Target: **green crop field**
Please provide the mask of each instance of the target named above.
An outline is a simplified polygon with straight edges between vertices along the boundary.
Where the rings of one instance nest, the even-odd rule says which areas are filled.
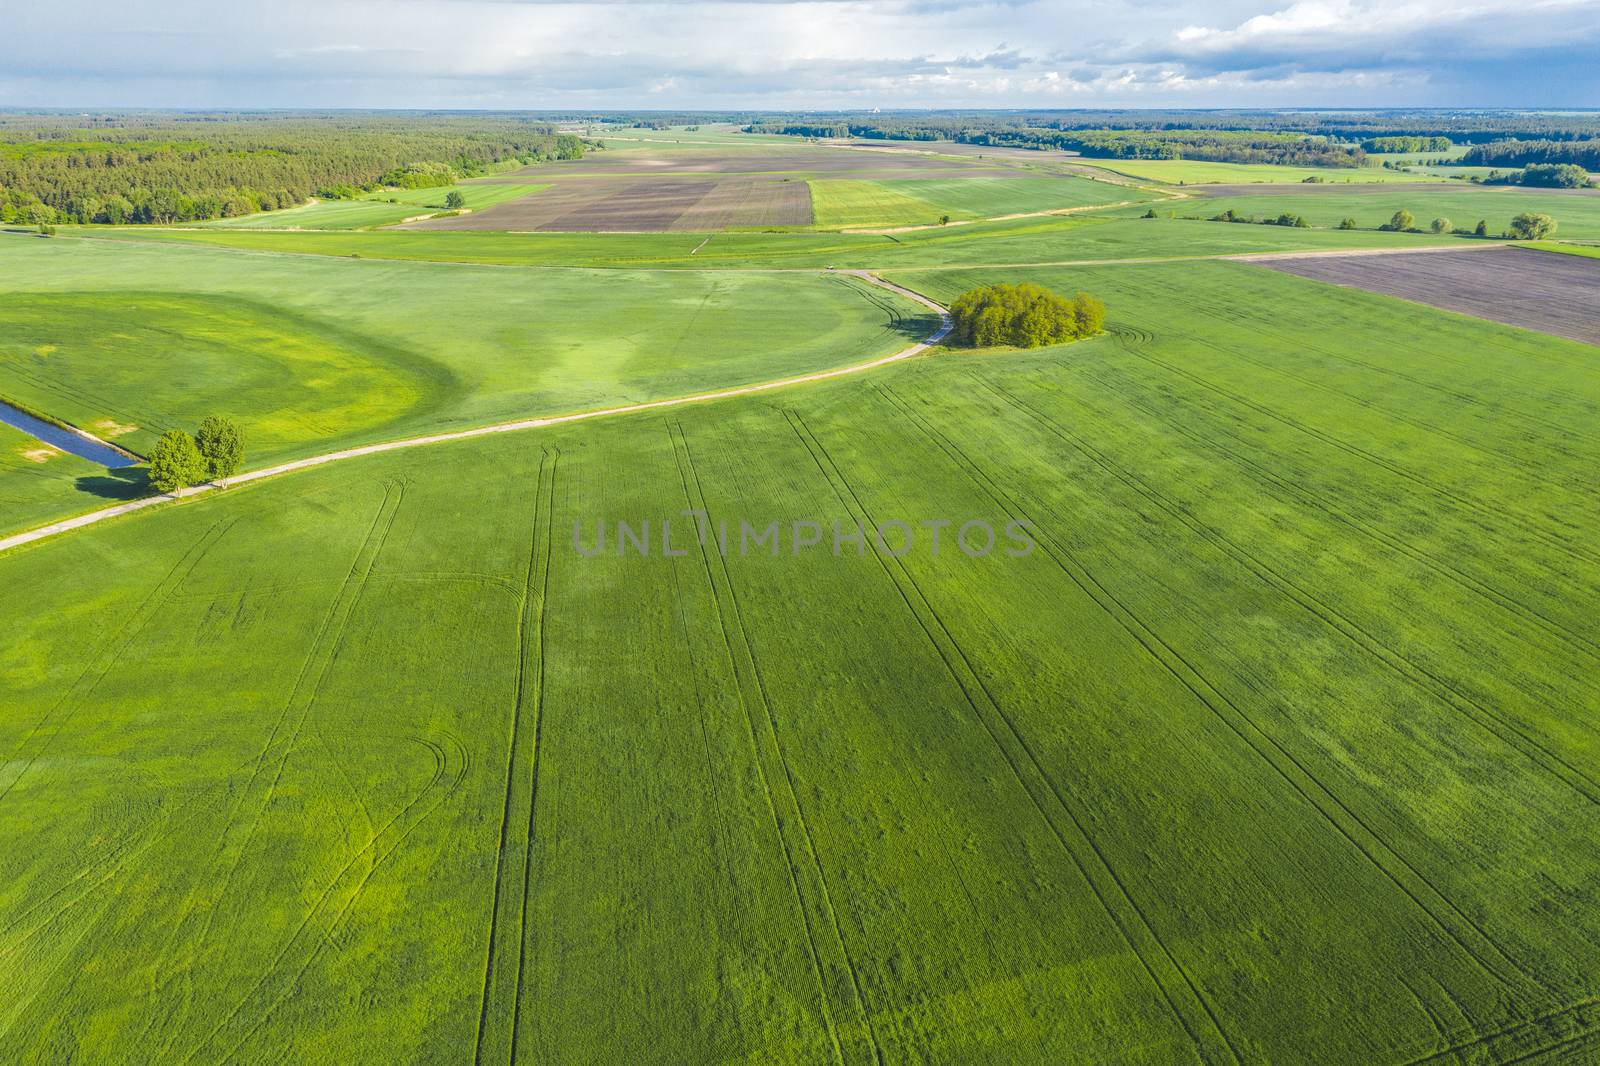
[[[1600,258],[1600,246],[1571,244],[1558,242],[1534,242],[1531,246],[1541,250],[1557,252],[1591,258]]]
[[[1396,209],[1500,226],[1520,209],[1549,210],[1566,238],[1600,226],[1600,199],[1514,189],[1369,187],[1205,197],[1048,175],[1004,155],[930,177],[859,177],[854,153],[678,123],[666,131],[610,126],[619,146],[563,169],[561,180],[613,182],[647,215],[653,166],[673,189],[743,171],[805,173],[820,227],[964,223],[894,232],[517,233],[343,228],[325,203],[325,229],[239,226],[61,226],[54,237],[0,232],[0,396],[149,455],[162,431],[228,415],[244,432],[246,478],[176,499],[152,496],[144,466],[112,470],[0,427],[0,1060],[32,1064],[386,1063],[924,1064],[1551,1066],[1600,1058],[1600,717],[1600,432],[1600,348],[1286,272],[1251,254],[1450,251],[1336,259],[1343,269],[1450,261],[1434,285],[1479,269],[1536,325],[1540,295],[1584,285],[1583,264],[1449,236],[1374,231]],[[1016,282],[1104,300],[1105,331],[1043,349],[918,347],[963,292]],[[1199,221],[1225,207],[1260,216],[1303,212],[1312,229]],[[418,213],[440,189],[380,207]],[[1585,329],[1584,308],[1562,306],[1562,329]],[[996,217],[1084,206],[1069,217]],[[1541,291],[1518,270],[1560,274]]]
[[[1338,184],[1387,183],[1404,183],[1432,180],[1428,176],[1374,166],[1350,168],[1228,163],[1186,159],[1168,160],[1132,160],[1083,157],[1073,161],[1138,178],[1176,185],[1180,184],[1297,183],[1313,177],[1325,182]]]
[[[922,198],[882,181],[837,179],[833,180],[814,180],[810,182],[815,224],[820,227],[911,224],[930,225],[938,222],[941,212],[940,207]],[[956,217],[975,217],[965,213]]]
[[[1218,211],[1222,202],[1198,199],[1165,201],[1064,218],[1029,218],[946,227],[935,226],[892,234],[852,233],[783,233],[655,234],[479,233],[461,232],[303,233],[194,230],[84,231],[87,236],[149,244],[171,242],[260,252],[513,266],[668,268],[877,268],[998,263],[1032,263],[1113,258],[1157,258],[1345,248],[1417,247],[1460,240],[1448,236],[1215,225],[1182,217]],[[1123,218],[1154,209],[1158,219]]]
[[[1399,209],[1409,210],[1424,228],[1436,217],[1446,217],[1459,227],[1473,227],[1479,219],[1486,220],[1491,234],[1499,234],[1517,213],[1530,210],[1551,215],[1558,222],[1557,237],[1600,238],[1600,193],[1537,191],[1506,186],[1478,187],[1467,185],[1459,188],[1407,189],[1403,187],[1371,187],[1333,192],[1281,190],[1266,193],[1201,199],[1176,205],[1178,215],[1208,216],[1230,208],[1241,214],[1272,218],[1284,211],[1302,215],[1314,226],[1336,226],[1343,217],[1352,217],[1362,228],[1381,226]]]
[[[479,184],[468,183],[449,187],[383,190],[350,200],[323,200],[299,207],[203,223],[206,228],[241,229],[270,229],[349,230],[391,225],[421,215],[447,210],[446,199],[451,192],[461,192],[467,210],[479,210],[545,190],[548,185],[499,183]]]
[[[947,179],[815,180],[810,182],[817,227],[881,225],[930,225],[943,215],[962,220],[1041,212],[1153,198],[1150,192],[1076,177],[973,176]]]

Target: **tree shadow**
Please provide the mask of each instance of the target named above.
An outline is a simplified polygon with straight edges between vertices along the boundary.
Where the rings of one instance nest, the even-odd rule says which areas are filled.
[[[105,499],[126,501],[148,495],[152,490],[148,477],[148,469],[141,465],[107,469],[104,475],[85,476],[77,478],[75,483],[78,490]]]

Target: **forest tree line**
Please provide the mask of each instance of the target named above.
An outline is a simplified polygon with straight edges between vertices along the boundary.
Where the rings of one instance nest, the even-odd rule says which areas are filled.
[[[314,196],[345,197],[381,187],[436,187],[514,165],[582,157],[585,142],[550,125],[515,116],[478,116],[284,113],[267,115],[211,116],[165,114],[113,116],[7,115],[0,119],[0,221],[34,223],[175,223],[236,216],[299,205]]]
[[[1566,164],[1581,167],[1588,171],[1600,171],[1600,138],[1570,141],[1528,140],[1513,139],[1471,147],[1459,161],[1462,165],[1489,166],[1527,166],[1535,164],[1557,165]]]

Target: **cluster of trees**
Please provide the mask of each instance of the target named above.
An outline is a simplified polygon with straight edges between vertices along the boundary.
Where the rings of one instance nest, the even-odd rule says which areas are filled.
[[[1361,142],[1361,147],[1366,153],[1415,153],[1448,151],[1452,146],[1451,140],[1444,136],[1401,135],[1369,138]]]
[[[1099,333],[1104,328],[1105,306],[1099,299],[1081,292],[1068,299],[1035,284],[1023,283],[1016,285],[999,284],[981,287],[962,294],[951,306],[955,338],[961,343],[978,347],[1009,346],[1029,348],[1069,341]]]
[[[1253,216],[1239,214],[1231,207],[1216,215],[1210,217],[1209,221],[1234,223],[1274,225],[1295,228],[1310,228],[1310,224],[1302,215],[1285,212],[1274,218],[1257,219]],[[1153,217],[1153,212],[1149,217]]]
[[[50,113],[0,115],[0,222],[169,223],[237,216],[298,205],[313,195],[339,198],[382,187],[424,188],[444,186],[498,167],[583,156],[585,141],[524,117],[315,113],[251,115],[124,113],[87,119]]]
[[[1471,147],[1460,161],[1463,165],[1516,167],[1543,164],[1566,164],[1589,171],[1600,171],[1600,138],[1591,137],[1586,139],[1556,140],[1530,140],[1510,139]]]
[[[219,481],[237,474],[244,457],[242,434],[234,423],[226,418],[211,415],[202,422],[194,436],[178,429],[167,430],[158,441],[151,453],[149,464],[149,481],[161,492],[169,492],[208,481]]]
[[[1534,212],[1522,212],[1515,216],[1501,236],[1527,240],[1545,239],[1553,235],[1557,227],[1556,220],[1545,214]],[[1456,228],[1449,218],[1438,217],[1429,224],[1428,231],[1437,234],[1451,233],[1484,237],[1490,236],[1487,220],[1479,220],[1472,229]],[[1397,232],[1424,232],[1409,209],[1397,210],[1388,222],[1378,227],[1380,231]],[[1356,229],[1353,219],[1345,219],[1339,229]]]

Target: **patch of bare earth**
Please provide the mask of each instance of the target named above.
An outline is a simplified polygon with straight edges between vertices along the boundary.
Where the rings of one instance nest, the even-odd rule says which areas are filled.
[[[1472,251],[1433,252],[1426,254],[1375,254],[1253,260],[1259,265],[1294,275],[1403,298],[1425,304],[1600,346],[1600,260],[1512,247],[1499,247]]]

